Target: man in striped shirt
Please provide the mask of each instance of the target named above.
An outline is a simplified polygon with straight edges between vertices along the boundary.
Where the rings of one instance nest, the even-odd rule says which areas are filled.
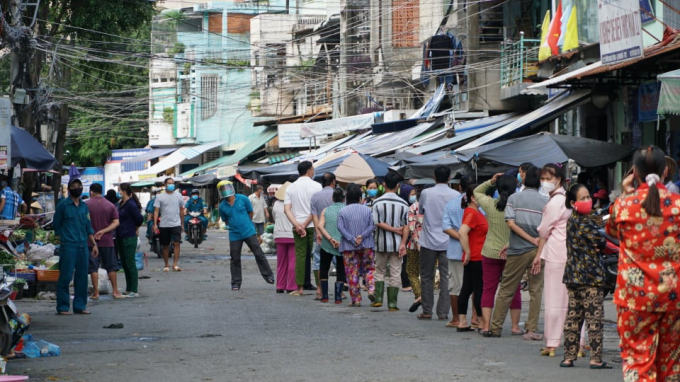
[[[401,282],[400,276],[402,263],[401,259],[406,253],[406,243],[409,235],[408,222],[409,205],[395,193],[398,188],[399,176],[394,173],[388,173],[384,179],[385,194],[375,201],[372,208],[373,220],[376,226],[375,243],[376,258],[375,291],[371,306],[378,307],[382,306],[385,273],[387,264],[390,263],[390,278],[387,290],[389,311],[397,311],[397,297]]]

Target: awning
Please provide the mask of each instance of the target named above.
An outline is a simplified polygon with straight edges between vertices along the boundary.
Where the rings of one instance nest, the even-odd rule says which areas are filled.
[[[217,178],[215,174],[205,174],[203,175],[195,176],[188,179],[183,179],[183,182],[187,182],[191,183],[195,187],[200,187],[212,185],[217,183]]]
[[[520,117],[515,121],[465,145],[458,150],[462,150],[474,148],[506,137],[521,130],[535,128],[553,120],[567,111],[590,101],[590,90],[578,90],[558,96],[554,100],[535,110]]]
[[[552,77],[549,79],[539,83],[532,85],[528,86],[527,89],[538,89],[558,84],[573,78],[580,78],[583,74],[601,67],[603,65],[601,61],[596,62],[578,69],[563,74]]]
[[[658,75],[657,78],[661,83],[661,87],[659,97],[659,101],[657,111],[658,114],[680,114],[680,69]]]
[[[425,122],[406,130],[398,132],[384,134],[367,139],[350,146],[355,150],[366,155],[373,155],[396,150],[395,147],[404,142],[410,140],[431,128],[436,122]]]
[[[454,126],[456,134],[454,137],[439,140],[430,144],[406,150],[408,152],[415,154],[423,154],[439,150],[446,147],[451,147],[457,144],[461,144],[469,140],[497,129],[501,127],[505,126],[519,118],[513,112],[501,115],[462,122]]]
[[[42,144],[38,141],[27,131],[15,126],[11,126],[11,167],[14,167],[23,160],[25,164],[22,167],[40,171],[48,171],[53,169],[58,162],[55,157],[46,150]]]
[[[446,94],[445,88],[445,84],[443,82],[437,89],[431,99],[430,99],[414,114],[409,119],[427,118],[431,117],[431,115],[437,112],[440,104]]]
[[[152,149],[147,152],[135,157],[131,157],[120,162],[122,163],[145,162],[155,159],[159,157],[168,155],[177,150],[179,147],[173,147],[169,148],[158,148]]]
[[[213,142],[191,147],[184,147],[176,151],[140,174],[140,177],[147,176],[152,176],[180,164],[186,160],[192,159],[202,154],[207,151],[226,144],[221,141]]]
[[[295,158],[299,156],[299,153],[295,152],[285,152],[287,153],[282,153],[269,155],[266,159],[266,163],[272,164],[276,164],[282,162]]]
[[[136,188],[151,187],[155,185],[164,183],[165,179],[169,178],[169,176],[162,176],[160,177],[148,178],[131,184],[130,186],[133,188]],[[182,181],[183,180],[179,177],[173,177],[174,181],[178,183]]]
[[[370,113],[353,116],[316,122],[309,122],[300,124],[300,138],[309,138],[317,136],[340,133],[347,131],[351,131],[368,129],[375,122],[375,117],[373,113]]]
[[[339,139],[335,140],[324,145],[319,148],[306,153],[297,158],[296,161],[304,161],[308,160],[312,161],[316,161],[324,157],[329,152],[348,142],[352,141],[356,136],[356,134]]]
[[[401,131],[415,126],[418,124],[418,119],[406,119],[402,120],[399,120],[387,122],[372,124],[372,130],[373,134],[382,134],[384,133]]]
[[[237,150],[231,155],[224,156],[213,161],[209,162],[182,174],[179,176],[188,177],[196,173],[216,168],[227,165],[237,164],[241,161],[246,158],[262,146],[278,135],[276,128],[268,128],[265,130],[260,132],[257,136],[252,138],[243,146]]]

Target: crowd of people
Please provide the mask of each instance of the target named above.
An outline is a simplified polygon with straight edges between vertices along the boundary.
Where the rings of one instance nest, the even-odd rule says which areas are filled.
[[[363,288],[373,308],[383,307],[386,294],[387,310],[396,312],[399,292],[406,280],[415,297],[409,311],[418,313],[418,320],[439,319],[458,332],[478,331],[485,338],[500,338],[508,311],[511,318],[511,333],[529,341],[543,341],[539,354],[553,358],[561,345],[565,353],[559,367],[570,367],[589,350],[589,369],[612,369],[603,359],[604,284],[605,272],[601,253],[607,241],[592,213],[595,207],[606,207],[601,194],[603,186],[571,182],[564,166],[552,162],[540,168],[526,162],[513,172],[500,173],[479,184],[458,173],[452,180],[450,168],[439,165],[434,170],[435,185],[418,190],[394,173],[388,173],[380,184],[373,179],[364,185],[350,184],[340,187],[333,173],[325,173],[318,184],[312,162],[299,163],[297,179],[285,183],[275,192],[271,215],[277,252],[276,278],[261,248],[260,236],[269,217],[260,188],[250,197],[238,194],[230,181],[218,182],[220,219],[229,227],[231,290],[242,289],[241,252],[244,243],[251,249],[265,283],[276,284],[276,292],[298,297],[311,287],[321,303],[329,302],[329,277],[335,267],[334,302],[341,305],[348,290],[350,307],[361,307]],[[614,300],[617,308],[625,380],[672,380],[680,375],[680,308],[678,276],[680,269],[680,196],[669,191],[662,183],[673,177],[662,150],[652,146],[636,150],[632,167],[622,183],[622,193],[610,206],[611,215],[605,226],[607,233],[620,240],[619,275]],[[87,205],[79,199],[83,184],[76,179],[69,183],[70,197],[58,205],[53,224],[63,243],[57,312],[69,315],[68,278],[75,271],[74,313],[86,314],[88,257],[91,271],[100,264],[111,275],[115,298],[134,297],[138,294],[133,249],[142,220],[140,203],[128,185],[120,185],[121,202],[114,208],[94,185]],[[181,271],[178,264],[184,213],[188,208],[205,209],[204,203],[194,198],[184,201],[169,177],[162,192],[152,202],[152,228],[160,233],[166,273],[169,269],[170,243],[174,245],[173,271]],[[117,253],[125,270],[126,292],[118,296],[116,292]],[[530,298],[527,322],[520,328],[521,290],[525,284]],[[542,302],[545,307],[544,328],[538,328]],[[316,287],[311,286],[310,273],[314,274]]]

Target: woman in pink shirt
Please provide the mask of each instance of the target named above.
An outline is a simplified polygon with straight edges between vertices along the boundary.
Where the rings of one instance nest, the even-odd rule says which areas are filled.
[[[549,194],[550,199],[544,209],[541,223],[538,227],[540,239],[536,258],[533,263],[532,272],[537,275],[540,271],[541,263],[544,262],[544,281],[543,298],[545,311],[544,316],[544,337],[546,341],[546,347],[541,350],[541,355],[554,357],[556,347],[560,346],[568,308],[568,292],[566,286],[562,282],[567,259],[566,236],[566,225],[572,212],[566,208],[565,175],[562,165],[550,163],[545,165],[541,170],[541,188]]]

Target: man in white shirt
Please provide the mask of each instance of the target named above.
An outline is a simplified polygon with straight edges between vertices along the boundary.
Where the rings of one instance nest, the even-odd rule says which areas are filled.
[[[312,196],[317,192],[322,190],[322,185],[313,180],[314,176],[314,169],[311,162],[301,162],[298,166],[298,172],[300,176],[295,182],[290,185],[286,191],[284,202],[284,211],[289,220],[293,224],[294,230],[294,234],[296,258],[296,265],[295,270],[297,290],[290,294],[294,296],[301,296],[303,292],[305,275],[305,261],[308,254],[312,249],[315,237],[314,232],[313,216],[311,210],[311,206]]]
[[[261,185],[257,185],[254,193],[249,196],[249,199],[253,207],[253,214],[252,221],[254,224],[256,229],[258,241],[262,243],[261,237],[264,233],[264,227],[266,222],[269,218],[269,214],[266,205],[266,200],[263,194],[263,188]]]

